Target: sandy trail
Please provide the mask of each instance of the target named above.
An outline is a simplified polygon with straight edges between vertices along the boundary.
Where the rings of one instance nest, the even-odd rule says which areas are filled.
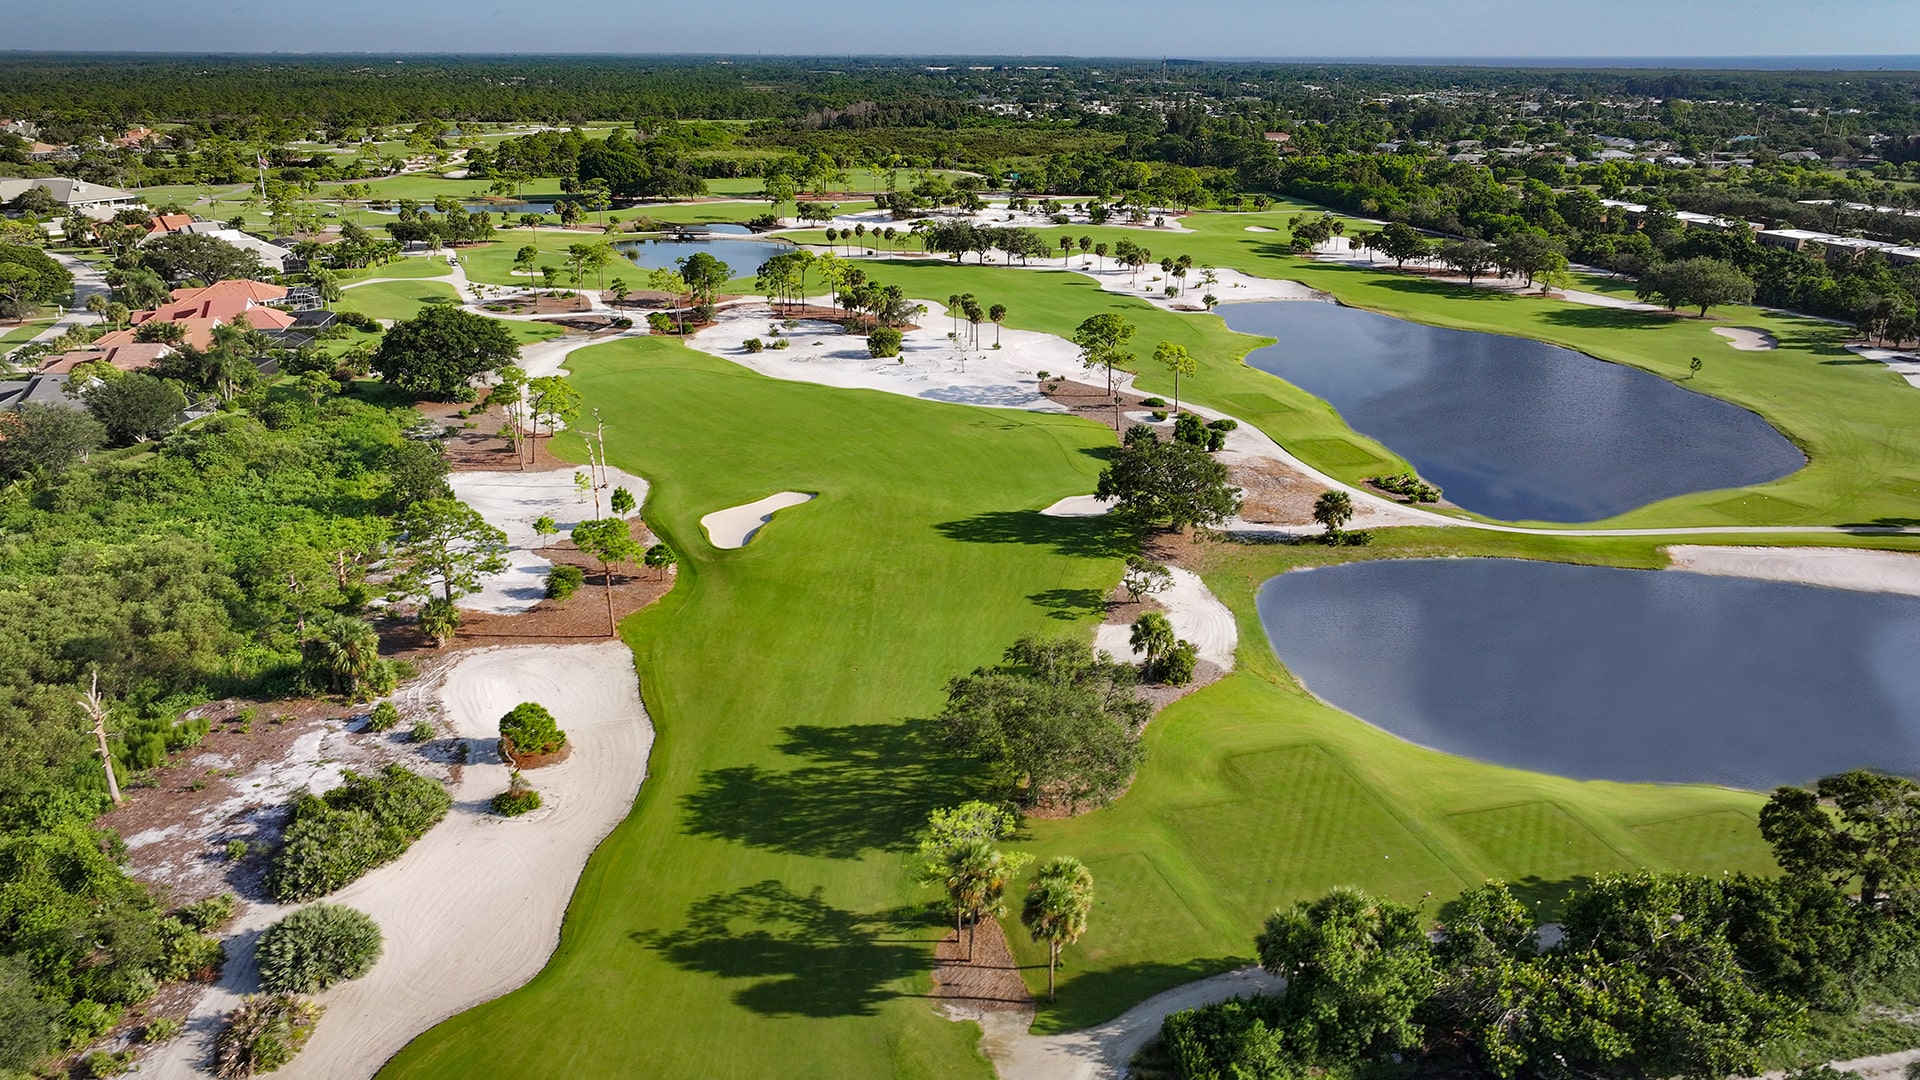
[[[997,329],[990,324],[980,328],[981,348],[963,348],[947,336],[952,329],[943,306],[929,301],[924,302],[929,312],[914,319],[920,329],[906,331],[899,358],[874,359],[868,355],[866,339],[823,320],[808,320],[774,338],[769,332],[781,322],[758,305],[722,309],[716,323],[687,338],[688,345],[770,377],[849,389],[870,389],[950,403],[1039,411],[1065,411],[1040,393],[1037,372],[1068,373],[1081,370],[1078,348],[1054,335],[1010,329],[998,330],[1000,349],[992,348]],[[769,345],[783,339],[792,343],[787,349],[747,352],[744,342],[755,337]],[[827,305],[825,297],[810,302]]]
[[[1077,495],[1061,499],[1038,512],[1044,516],[1057,517],[1089,517],[1102,516],[1111,511],[1117,504],[1110,502],[1103,502],[1093,495]]]
[[[578,490],[574,475],[588,471],[584,467],[532,472],[473,471],[452,473],[447,479],[455,495],[508,535],[510,565],[505,572],[484,578],[481,591],[460,600],[461,608],[498,614],[515,614],[533,609],[545,595],[545,575],[552,564],[534,551],[562,539],[578,523],[596,516],[594,495]],[[647,500],[647,481],[609,466],[603,472],[606,482],[598,492],[601,512],[610,515],[607,503],[616,488],[625,487],[635,498],[636,510],[625,517],[632,518]],[[534,530],[533,521],[544,515],[554,518],[559,531],[551,537],[542,537]]]
[[[1246,994],[1279,992],[1285,983],[1254,966],[1176,987],[1142,1002],[1111,1021],[1081,1031],[1049,1036],[1035,1036],[1029,1033],[1033,1013],[1027,1010],[991,1011],[978,1020],[982,1028],[981,1049],[994,1064],[1001,1080],[1120,1080],[1126,1075],[1128,1062],[1137,1051],[1156,1035],[1167,1015]]]
[[[1237,642],[1237,625],[1231,610],[1213,595],[1198,575],[1180,567],[1167,567],[1173,576],[1171,587],[1150,597],[1163,608],[1176,636],[1195,645],[1199,658],[1226,670],[1232,670]],[[1145,654],[1134,651],[1130,643],[1130,625],[1107,623],[1097,628],[1093,647],[1121,661],[1140,662]]]
[[[337,1079],[370,1076],[409,1040],[441,1020],[512,990],[539,972],[557,943],[565,908],[588,855],[627,814],[645,775],[652,734],[628,650],[617,641],[586,645],[505,647],[468,652],[435,685],[411,687],[405,694],[438,700],[443,731],[467,743],[471,756],[454,788],[453,811],[403,856],[326,899],[368,912],[385,932],[385,951],[371,973],[318,996],[328,1010],[307,1049],[276,1076]],[[219,981],[197,1004],[186,1034],[141,1067],[141,1076],[194,1077],[221,1016],[257,985],[251,950],[259,932],[290,909],[275,904],[249,907],[227,939],[230,960]],[[541,809],[512,820],[491,815],[486,801],[507,786],[508,771],[495,752],[499,717],[517,703],[538,700],[552,711],[575,749],[568,759],[528,775],[545,799]]]
[[[751,539],[780,510],[810,501],[816,496],[808,493],[784,491],[753,502],[709,513],[699,520],[714,547],[722,549],[737,549],[745,546]]]
[[[1920,596],[1920,554],[1862,549],[1809,547],[1755,547],[1676,545],[1666,548],[1673,561],[1671,569],[1709,575],[1746,577],[1849,590]]]
[[[1777,348],[1777,339],[1770,333],[1756,328],[1736,327],[1714,327],[1711,332],[1725,339],[1732,348],[1743,351],[1771,351]]]
[[[1903,351],[1864,345],[1848,345],[1847,351],[1867,359],[1883,363],[1911,385],[1920,387],[1920,356],[1911,351]]]

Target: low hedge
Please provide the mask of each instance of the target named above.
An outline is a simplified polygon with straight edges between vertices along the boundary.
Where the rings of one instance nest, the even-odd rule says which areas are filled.
[[[313,899],[343,887],[378,866],[395,859],[448,812],[453,799],[441,783],[392,764],[378,774],[368,775],[346,772],[343,785],[320,796],[302,795],[293,802],[293,819],[268,872],[266,884],[274,898],[282,903]]]

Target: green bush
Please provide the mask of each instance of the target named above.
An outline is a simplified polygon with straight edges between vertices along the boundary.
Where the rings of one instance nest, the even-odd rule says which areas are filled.
[[[176,1017],[161,1016],[150,1020],[143,1029],[141,1039],[144,1044],[156,1044],[168,1041],[178,1036],[184,1027],[183,1021]]]
[[[374,732],[386,732],[397,726],[401,718],[397,707],[390,701],[382,701],[374,706],[369,719],[368,730]]]
[[[493,797],[490,804],[495,813],[508,817],[518,816],[538,808],[542,801],[539,793],[523,780],[518,770],[513,770],[511,777],[510,784],[508,789]]]
[[[228,841],[224,846],[224,852],[229,861],[237,862],[245,858],[251,850],[249,843],[243,839],[234,839]]]
[[[764,346],[762,339],[755,337],[749,337],[743,343],[743,347],[749,354],[763,352]]]
[[[511,756],[544,755],[557,752],[566,743],[566,738],[549,711],[537,703],[527,702],[517,706],[500,720],[500,734]]]
[[[1168,685],[1186,685],[1192,681],[1197,660],[1197,648],[1190,642],[1183,640],[1176,643],[1159,662],[1154,673],[1155,681]]]
[[[1161,1038],[1176,1075],[1186,1080],[1230,1080],[1241,1077],[1258,1077],[1264,1080],[1291,1080],[1309,1075],[1308,1067],[1293,1050],[1283,1044],[1282,1033],[1289,1025],[1281,998],[1264,996],[1238,997],[1209,1006],[1174,1013],[1162,1023]]]
[[[221,927],[234,916],[238,901],[233,894],[224,893],[183,906],[175,915],[182,923],[199,932],[207,932]]]
[[[1441,495],[1441,489],[1422,480],[1412,473],[1404,473],[1388,476],[1368,477],[1368,482],[1381,489],[1400,496],[1412,502],[1419,503],[1437,502]]]
[[[131,1048],[117,1052],[95,1051],[84,1056],[80,1061],[86,1077],[108,1077],[124,1075],[132,1069],[136,1054]]]
[[[337,983],[361,977],[374,966],[382,951],[382,934],[375,921],[362,912],[342,905],[318,903],[293,911],[262,933],[255,948],[261,986],[269,992],[317,993]]]
[[[410,741],[417,743],[423,743],[431,741],[436,736],[436,729],[430,720],[422,719],[415,722],[409,730]]]
[[[563,602],[576,592],[584,582],[584,571],[578,566],[560,564],[552,567],[546,576],[545,595],[550,599]]]
[[[1150,408],[1165,408],[1169,403],[1163,398],[1156,396],[1152,396],[1142,400],[1141,405]],[[1046,378],[1045,373],[1041,373],[1041,378]]]
[[[288,994],[248,995],[239,1007],[228,1015],[226,1026],[213,1042],[215,1074],[224,1080],[239,1080],[275,1070],[290,1062],[308,1041],[323,1011],[319,1005]]]
[[[336,313],[336,322],[369,333],[378,333],[381,328],[377,320],[371,316],[361,312],[353,311],[341,311]]]
[[[166,918],[159,921],[158,928],[163,945],[163,960],[154,973],[162,980],[173,981],[191,978],[210,979],[224,964],[226,957],[224,947],[217,939],[196,931],[179,918]]]
[[[871,357],[876,358],[894,357],[899,355],[903,339],[902,333],[897,328],[881,326],[872,330],[868,336],[868,350]]]
[[[461,621],[461,615],[458,607],[438,596],[424,605],[417,619],[422,631],[434,638],[437,643],[443,644],[452,638]]]
[[[656,543],[648,548],[643,557],[644,566],[657,569],[673,566],[677,563],[677,557],[670,547],[663,543]]]
[[[410,844],[444,816],[453,801],[443,785],[395,764],[375,775],[346,772],[342,786],[320,796],[302,795],[293,803],[293,818],[266,878],[268,891],[280,902],[306,901],[336,890],[403,853]]]

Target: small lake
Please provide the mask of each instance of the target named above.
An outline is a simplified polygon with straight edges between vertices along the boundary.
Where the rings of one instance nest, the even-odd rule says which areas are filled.
[[[1501,521],[1595,522],[1673,495],[1769,482],[1803,467],[1805,456],[1757,414],[1642,371],[1529,339],[1439,328],[1330,303],[1269,302],[1222,305],[1218,310],[1232,330],[1278,339],[1247,356],[1247,362],[1331,403],[1351,427],[1401,454],[1454,504]]]
[[[727,265],[733,277],[752,277],[769,258],[795,249],[789,244],[748,240],[687,240],[653,239],[615,243],[615,248],[639,266],[649,269],[672,269],[676,261],[700,251],[707,252]]]
[[[1506,559],[1378,560],[1288,573],[1267,582],[1258,593],[1258,612],[1276,654],[1317,697],[1403,739],[1449,753],[1577,779],[1713,783],[1762,791],[1861,766],[1920,776],[1920,599],[1672,571],[1637,571]]]

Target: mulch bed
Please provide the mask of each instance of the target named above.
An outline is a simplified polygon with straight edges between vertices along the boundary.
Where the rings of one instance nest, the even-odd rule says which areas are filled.
[[[1118,396],[1120,412],[1144,408],[1142,396],[1124,392],[1111,395],[1103,385],[1093,385],[1065,378],[1052,378],[1042,383],[1040,389],[1047,398],[1067,408],[1074,414],[1112,428],[1115,422],[1115,400]],[[1122,416],[1120,422],[1123,431],[1129,422]]]
[[[1019,966],[1012,956],[1000,923],[992,919],[979,924],[975,936],[973,960],[967,960],[967,936],[950,933],[936,945],[932,996],[944,1004],[968,1011],[1032,1010],[1035,1003],[1020,974]]]
[[[564,314],[591,310],[593,304],[586,296],[576,293],[566,296],[539,295],[491,302],[485,305],[487,310],[497,310],[502,313],[520,315]]]

